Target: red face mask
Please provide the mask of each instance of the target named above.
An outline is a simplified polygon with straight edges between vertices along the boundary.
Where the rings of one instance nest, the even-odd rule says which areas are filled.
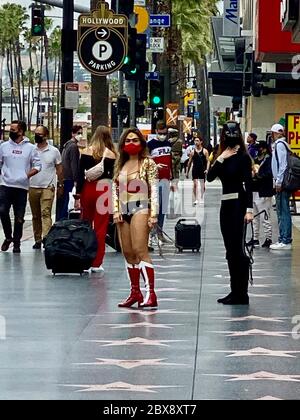
[[[124,145],[123,150],[125,152],[129,155],[135,155],[139,154],[142,150],[142,146],[141,144],[137,144],[129,143]]]

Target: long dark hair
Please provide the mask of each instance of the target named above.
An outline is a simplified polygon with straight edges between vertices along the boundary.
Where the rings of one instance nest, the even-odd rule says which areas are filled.
[[[132,133],[136,134],[137,136],[140,140],[142,148],[141,152],[139,154],[139,160],[142,160],[148,157],[148,153],[147,144],[146,140],[141,132],[138,128],[133,127],[124,131],[120,139],[119,144],[119,156],[116,163],[115,167],[115,171],[114,178],[117,179],[121,171],[121,170],[125,164],[129,159],[129,155],[123,150],[125,143],[126,140],[129,134]]]
[[[240,151],[243,153],[248,153],[245,144],[240,127],[240,125],[234,121],[231,120],[226,122],[223,127],[220,139],[220,142],[218,156],[219,156],[225,151],[227,147],[226,143],[227,131],[227,124],[233,124],[233,122],[236,126],[237,135],[236,140],[237,138],[236,144],[240,146]]]

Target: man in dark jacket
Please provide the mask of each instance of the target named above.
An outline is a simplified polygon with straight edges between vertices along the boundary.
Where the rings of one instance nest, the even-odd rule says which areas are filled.
[[[269,248],[272,243],[272,228],[271,219],[272,197],[274,195],[273,186],[273,179],[271,163],[272,162],[272,158],[268,150],[268,145],[266,141],[259,141],[257,145],[257,150],[258,154],[253,168],[253,193],[254,215],[264,211],[268,214],[268,221],[265,217],[265,213],[254,219],[253,225],[254,227],[254,239],[253,246],[259,246],[260,221],[263,217],[263,225],[265,237],[265,241],[262,247]],[[252,242],[249,243],[251,246]]]
[[[62,162],[64,177],[64,192],[62,197],[57,206],[57,221],[68,217],[69,195],[72,191],[78,180],[79,174],[80,154],[78,146],[78,141],[79,143],[83,136],[83,130],[81,126],[74,126],[72,130],[72,137],[69,141],[65,143],[62,153]]]
[[[248,148],[248,152],[252,159],[256,159],[257,155],[257,142],[256,144],[257,139],[257,135],[254,133],[250,133],[247,138]]]

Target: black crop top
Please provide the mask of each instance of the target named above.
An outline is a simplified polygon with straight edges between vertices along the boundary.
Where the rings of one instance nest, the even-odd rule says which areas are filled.
[[[85,154],[82,154],[80,158],[80,162],[79,179],[78,181],[76,190],[79,195],[82,191],[85,180],[85,171],[90,169],[97,165],[97,164],[101,162],[96,160],[93,156]],[[106,158],[104,160],[104,171],[101,177],[96,181],[98,181],[102,179],[113,179],[115,160],[116,159]]]
[[[223,188],[223,194],[236,193],[241,193],[245,194],[247,208],[253,208],[252,179],[252,162],[250,157],[247,153],[239,152],[237,154],[225,160],[221,163],[217,160],[210,169],[207,175],[207,181],[210,182],[214,181],[218,176],[221,181]]]

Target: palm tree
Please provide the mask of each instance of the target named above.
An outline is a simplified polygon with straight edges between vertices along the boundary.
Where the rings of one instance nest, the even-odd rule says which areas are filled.
[[[53,99],[52,103],[51,122],[52,137],[55,138],[54,117],[54,111],[53,106],[54,102],[54,98],[56,98],[56,106],[57,110],[56,115],[57,115],[56,120],[56,130],[58,133],[59,123],[59,112],[58,112],[60,104],[60,82],[61,62],[62,58],[61,45],[61,38],[62,32],[60,27],[56,27],[52,32],[49,38],[49,58],[54,64],[54,72],[52,92],[51,95]]]
[[[0,11],[0,17],[1,25],[0,36],[1,40],[0,42],[2,53],[5,52],[6,58],[7,68],[10,80],[12,100],[16,109],[17,117],[22,119],[24,116],[24,104],[25,100],[24,89],[24,77],[21,56],[21,52],[23,48],[21,40],[21,35],[25,28],[25,24],[28,18],[27,9],[17,4],[8,3],[1,6]],[[16,98],[15,91],[18,93]]]
[[[169,99],[180,102],[181,106],[181,111],[183,111],[183,97],[185,93],[186,85],[186,70],[187,66],[192,65],[196,68],[197,80],[202,95],[201,102],[203,108],[201,113],[202,117],[202,130],[205,138],[208,138],[207,129],[210,123],[206,119],[208,103],[206,57],[212,48],[211,23],[211,17],[217,13],[217,0],[168,0],[160,4],[159,11],[172,14],[172,27],[168,30],[167,37],[167,51],[161,58],[161,63],[164,69],[169,68],[169,81],[178,81],[178,92],[171,88],[169,95]]]

